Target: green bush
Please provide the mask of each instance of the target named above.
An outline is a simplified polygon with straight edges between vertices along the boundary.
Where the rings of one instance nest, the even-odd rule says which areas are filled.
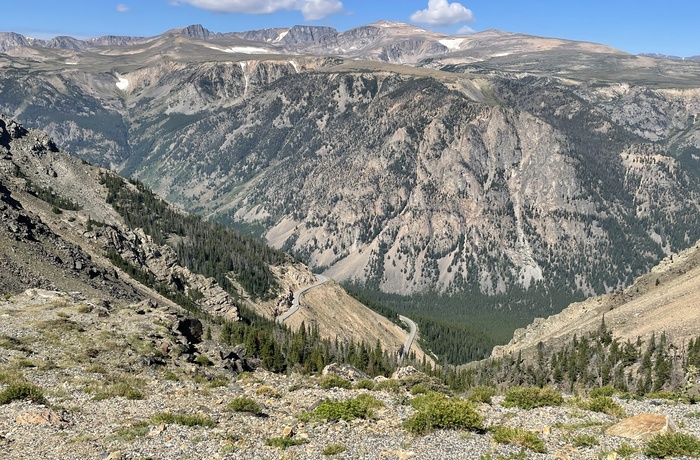
[[[455,429],[478,430],[482,429],[483,418],[476,411],[470,402],[464,400],[450,399],[441,393],[432,392],[427,394],[418,396],[411,401],[411,405],[417,412],[402,424],[411,433],[419,435],[429,433],[436,429]]]
[[[486,386],[478,386],[471,389],[468,395],[467,399],[471,401],[476,402],[490,404],[492,403],[492,399],[497,393],[495,388]]]
[[[325,449],[324,449],[322,453],[327,456],[340,454],[341,453],[345,452],[347,449],[344,445],[336,443],[328,445]]]
[[[502,404],[505,407],[519,407],[525,409],[547,406],[560,406],[563,402],[563,398],[561,394],[553,388],[521,387],[514,387],[509,389]]]
[[[276,437],[270,438],[266,441],[265,445],[279,448],[284,451],[287,447],[301,445],[309,442],[305,439],[297,439],[290,437],[282,436],[284,437]]]
[[[603,413],[616,417],[621,417],[625,415],[624,409],[610,397],[606,396],[599,396],[583,404],[583,408],[591,411]]]
[[[632,457],[632,455],[633,455],[639,451],[628,443],[624,442],[616,449],[616,453],[624,459],[628,459]]]
[[[397,380],[387,379],[376,383],[374,390],[377,391],[388,391],[397,394],[401,393],[405,390],[401,386]]]
[[[428,389],[425,383],[419,383],[410,388],[410,393],[413,395],[425,394],[428,393]]]
[[[152,419],[154,423],[173,424],[177,424],[190,427],[199,426],[210,428],[215,426],[217,424],[209,417],[204,415],[194,414],[184,414],[162,413],[154,415]]]
[[[599,441],[595,436],[587,434],[580,434],[573,438],[572,444],[577,448],[589,447],[599,445]]]
[[[48,404],[43,394],[43,391],[38,387],[30,383],[24,382],[11,383],[7,388],[0,393],[0,405],[8,404],[14,401],[27,399],[38,404]]]
[[[369,379],[363,379],[358,381],[355,385],[355,389],[365,389],[370,390],[370,391],[375,389],[375,383],[373,380]]]
[[[546,450],[544,442],[536,433],[519,428],[497,426],[492,428],[492,432],[494,441],[505,444],[514,444],[531,450],[538,453],[546,453]]]
[[[602,386],[604,387],[599,387],[594,389],[590,391],[589,396],[591,398],[595,398],[603,396],[608,397],[609,397],[613,396],[616,392],[615,388],[611,386]]]
[[[321,388],[326,389],[339,388],[350,389],[352,386],[351,382],[348,380],[333,374],[328,374],[330,375],[323,376],[320,383]]]
[[[700,456],[700,440],[691,435],[682,433],[669,433],[667,434],[660,434],[656,435],[649,440],[644,451],[646,455],[657,458],[664,458],[678,456]]]
[[[383,407],[383,403],[371,395],[363,394],[353,398],[343,401],[326,400],[320,403],[311,415],[320,420],[335,421],[343,420],[348,421],[358,418],[366,419],[370,419],[374,417],[374,413],[373,409]]]
[[[252,399],[248,397],[237,397],[230,401],[227,407],[229,411],[239,412],[250,413],[257,416],[261,416],[265,415],[262,409],[258,403]]]

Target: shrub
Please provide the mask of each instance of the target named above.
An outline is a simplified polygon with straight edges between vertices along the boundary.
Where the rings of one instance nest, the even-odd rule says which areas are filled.
[[[322,453],[327,456],[339,454],[345,452],[347,449],[344,445],[336,443],[328,445],[325,449],[324,449]]]
[[[546,450],[544,442],[536,433],[519,428],[497,426],[492,428],[493,438],[497,443],[512,444],[524,447],[538,453],[545,453]]]
[[[336,375],[331,374],[323,376],[320,383],[321,388],[326,389],[339,388],[350,389],[352,385],[350,381]]]
[[[561,394],[553,388],[519,387],[509,389],[502,404],[505,407],[519,407],[525,409],[547,406],[560,406],[563,402],[563,398]]]
[[[625,413],[623,408],[610,397],[604,396],[599,396],[583,404],[583,408],[592,411],[597,412],[604,413],[611,416],[618,417],[622,417]]]
[[[95,395],[93,399],[98,401],[108,399],[114,397],[123,397],[129,400],[140,400],[144,398],[143,394],[137,389],[132,386],[129,383],[123,382],[121,383],[116,383],[103,387],[95,393]]]
[[[237,397],[230,401],[227,407],[229,411],[238,412],[250,413],[254,415],[259,416],[265,415],[262,409],[258,403],[252,399],[248,397]]]
[[[483,418],[476,411],[470,402],[462,400],[448,399],[444,394],[432,392],[415,398],[410,404],[418,411],[403,423],[404,428],[414,434],[425,434],[437,429],[454,429],[481,430]]]
[[[284,436],[282,437],[276,437],[270,438],[266,441],[265,445],[279,448],[284,451],[287,447],[300,445],[304,444],[309,441],[305,439],[297,439],[289,437]]]
[[[374,390],[377,391],[388,391],[397,394],[403,392],[403,388],[401,386],[398,381],[391,379],[387,379],[376,383]]]
[[[317,407],[311,414],[314,418],[321,420],[334,421],[344,420],[349,421],[357,418],[370,419],[374,417],[374,413],[373,409],[383,407],[384,404],[371,395],[363,394],[353,398],[343,401],[326,400],[320,403]]]
[[[217,424],[209,417],[204,415],[194,414],[184,414],[160,413],[153,416],[152,420],[156,423],[171,424],[177,424],[190,427],[199,426],[210,428],[215,426]]]
[[[624,442],[616,449],[616,453],[622,457],[624,459],[628,459],[633,455],[638,452],[638,449],[637,449],[633,447],[629,444],[630,443]]]
[[[413,395],[425,394],[428,393],[428,389],[426,385],[423,383],[419,383],[421,384],[416,384],[415,386],[411,387],[410,392]]]
[[[143,437],[147,435],[149,431],[149,422],[140,422],[135,424],[120,428],[109,439],[119,440],[129,442],[134,440],[137,438]]]
[[[16,400],[23,400],[27,399],[38,404],[48,404],[43,394],[43,391],[38,387],[32,384],[25,382],[16,382],[10,384],[7,388],[0,393],[0,405],[8,404]]]
[[[645,449],[645,454],[652,457],[661,458],[680,456],[700,456],[700,441],[694,436],[682,433],[669,433],[667,434],[658,434],[651,438],[648,442]]]
[[[492,399],[496,394],[496,389],[492,387],[484,386],[478,386],[471,389],[467,398],[469,400],[475,402],[490,404],[492,403]]]
[[[202,366],[209,366],[213,365],[212,361],[205,355],[198,355],[195,359],[194,361],[198,364]]]
[[[572,442],[574,446],[579,448],[586,447],[590,447],[594,446],[599,445],[599,441],[596,437],[588,434],[579,434],[574,438]]]
[[[369,379],[363,379],[358,381],[355,385],[355,389],[365,389],[370,390],[370,391],[375,389],[375,383],[373,380]]]
[[[611,386],[602,386],[604,387],[599,387],[594,389],[590,391],[589,396],[591,398],[595,398],[603,396],[608,397],[609,397],[613,396],[616,392],[615,388]]]

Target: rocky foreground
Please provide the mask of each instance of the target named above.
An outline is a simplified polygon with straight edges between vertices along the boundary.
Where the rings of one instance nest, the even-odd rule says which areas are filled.
[[[347,367],[331,365],[324,376],[280,375],[261,370],[243,371],[256,365],[240,346],[229,351],[208,338],[218,331],[197,331],[180,313],[147,301],[136,305],[116,305],[70,293],[31,290],[0,300],[0,452],[2,459],[277,459],[281,458],[438,459],[557,458],[561,459],[620,458],[648,458],[643,452],[653,431],[675,431],[700,437],[700,412],[696,406],[667,399],[637,400],[616,396],[599,412],[591,409],[590,397],[569,395],[556,405],[527,409],[505,406],[505,395],[471,397],[480,428],[427,431],[419,436],[404,425],[407,420],[416,420],[416,402],[426,390],[450,391],[412,368],[401,368],[391,380],[381,377],[371,380]],[[354,418],[347,408],[329,413],[327,399],[339,401],[371,401],[371,410]],[[649,413],[627,426],[614,427],[621,419]],[[510,439],[503,439],[508,427],[522,430]]]

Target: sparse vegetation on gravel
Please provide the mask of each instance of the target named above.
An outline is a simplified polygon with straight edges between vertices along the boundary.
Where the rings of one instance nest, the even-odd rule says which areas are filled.
[[[257,402],[250,398],[244,396],[238,397],[230,401],[227,407],[229,411],[238,412],[243,412],[252,414],[257,416],[261,416],[265,414],[263,410]]]
[[[524,409],[529,409],[546,406],[557,406],[563,404],[563,398],[560,392],[550,387],[543,388],[531,387],[512,387],[506,393],[505,398],[502,404],[505,407],[518,407]]]
[[[457,399],[450,399],[442,393],[432,392],[424,395],[416,396],[411,402],[411,406],[417,410],[415,414],[404,422],[403,426],[411,433],[421,435],[440,429],[482,430],[483,418],[476,411],[470,402]]]
[[[531,450],[535,452],[542,453],[546,452],[544,441],[534,432],[518,428],[496,426],[491,429],[495,441],[499,443],[507,443],[517,445]]]
[[[47,404],[43,390],[37,386],[26,382],[16,382],[14,383],[10,383],[0,394],[0,405],[8,404],[13,401],[22,400],[29,400],[37,404]]]
[[[695,457],[700,456],[700,440],[694,436],[687,434],[678,432],[676,433],[660,434],[655,436],[649,440],[645,448],[645,454],[652,457],[659,458],[666,458],[678,456],[688,456]]]

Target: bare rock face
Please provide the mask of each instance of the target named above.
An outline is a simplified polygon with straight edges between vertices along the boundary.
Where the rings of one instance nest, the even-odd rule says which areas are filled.
[[[370,377],[368,375],[349,364],[343,364],[333,363],[326,366],[322,371],[322,375],[336,375],[350,381],[355,382],[363,379],[367,379]]]
[[[23,426],[30,425],[46,425],[55,427],[64,424],[65,421],[61,415],[50,409],[45,409],[39,411],[29,412],[19,415],[16,420],[18,424]]]
[[[675,432],[677,428],[673,421],[667,415],[653,414],[640,414],[633,417],[627,418],[607,429],[604,434],[611,436],[616,436],[631,439],[637,441],[645,441],[658,434],[663,434]]]

